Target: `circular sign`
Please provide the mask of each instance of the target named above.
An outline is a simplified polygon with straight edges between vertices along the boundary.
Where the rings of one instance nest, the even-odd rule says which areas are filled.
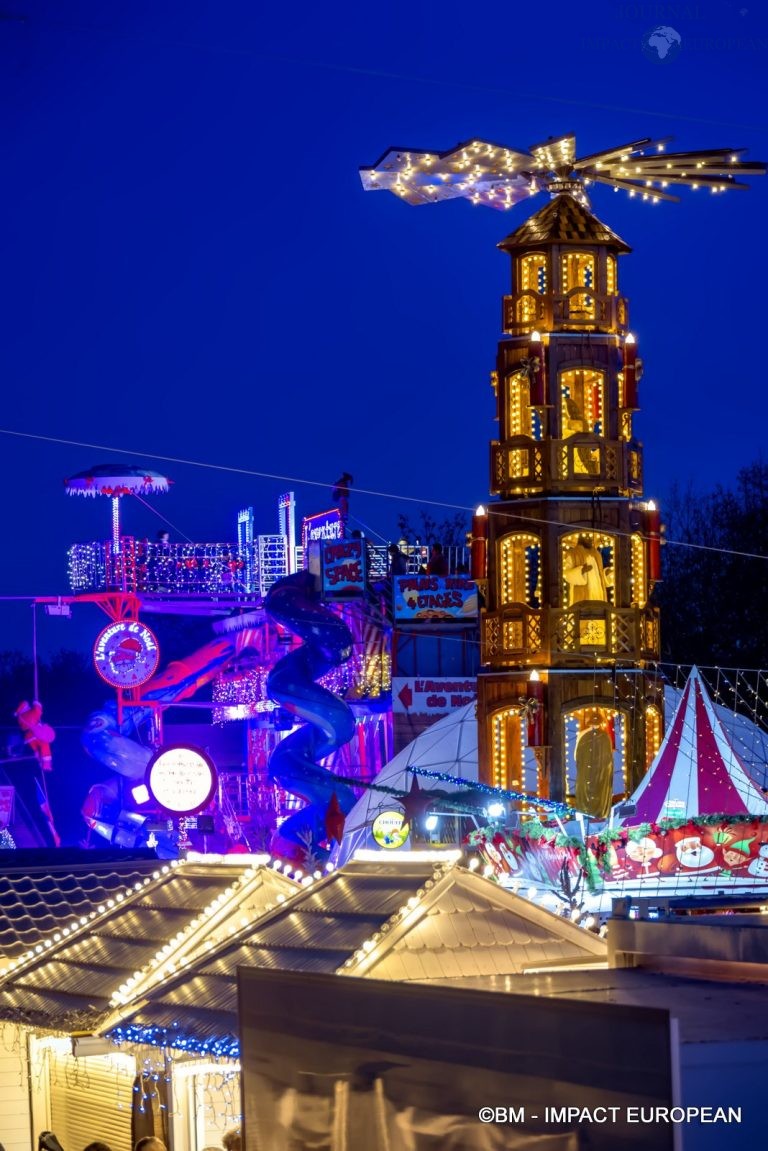
[[[93,650],[93,659],[97,672],[105,682],[114,687],[137,687],[149,680],[156,670],[159,662],[159,648],[157,639],[151,629],[138,621],[122,620],[109,625],[97,637]]]
[[[196,814],[207,806],[213,797],[217,784],[217,772],[211,759],[200,749],[184,745],[172,745],[161,748],[152,758],[147,767],[145,778],[146,785],[153,799],[169,813],[180,816]]]
[[[409,824],[405,820],[404,812],[396,811],[386,811],[379,814],[375,819],[372,825],[372,835],[378,846],[387,849],[394,849],[402,847],[408,838],[409,832]]]

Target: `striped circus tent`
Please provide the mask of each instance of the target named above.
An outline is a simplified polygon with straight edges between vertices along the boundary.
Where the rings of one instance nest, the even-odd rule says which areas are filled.
[[[626,826],[665,819],[680,819],[709,815],[737,815],[768,816],[768,799],[750,778],[717,714],[697,667],[693,667],[666,735],[647,773],[627,803],[635,805],[635,812],[623,821]]]

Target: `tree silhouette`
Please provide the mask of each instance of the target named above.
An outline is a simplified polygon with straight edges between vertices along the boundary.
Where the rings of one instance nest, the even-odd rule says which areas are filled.
[[[663,581],[653,594],[661,609],[663,658],[675,662],[748,669],[765,668],[768,657],[768,464],[759,460],[740,470],[733,490],[719,486],[706,495],[698,495],[691,489],[675,489],[664,510],[667,543],[663,555]]]
[[[466,513],[458,512],[452,516],[439,521],[422,509],[419,514],[419,523],[414,525],[408,515],[401,514],[398,518],[398,528],[401,538],[411,545],[417,542],[423,544],[440,543],[445,547],[460,547],[466,544],[470,525]]]

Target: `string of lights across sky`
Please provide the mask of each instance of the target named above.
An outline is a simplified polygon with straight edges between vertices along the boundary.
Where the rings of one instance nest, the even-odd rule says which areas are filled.
[[[127,449],[109,445],[93,443],[0,427],[0,434],[20,438],[73,447],[86,448],[134,458],[140,458],[238,475],[245,477],[279,481],[283,483],[332,489],[335,481],[318,480],[259,471],[252,469],[160,454],[142,449]],[[355,486],[354,491],[358,494],[388,499],[402,503],[410,503],[468,513],[472,513],[475,509],[471,506],[432,499],[427,497],[415,496]],[[665,544],[690,549],[759,560],[768,560],[768,555],[673,539],[664,536]],[[559,520],[525,517],[525,523],[560,524]],[[483,505],[488,515],[495,514],[494,504]],[[630,534],[611,529],[612,534],[618,536]]]

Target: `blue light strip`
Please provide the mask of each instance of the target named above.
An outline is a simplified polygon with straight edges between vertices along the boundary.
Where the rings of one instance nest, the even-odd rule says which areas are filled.
[[[175,1023],[171,1028],[131,1025],[113,1028],[106,1037],[116,1044],[140,1044],[164,1048],[172,1048],[197,1054],[237,1059],[240,1053],[239,1039],[231,1036],[203,1039],[197,1036],[183,1033]]]

